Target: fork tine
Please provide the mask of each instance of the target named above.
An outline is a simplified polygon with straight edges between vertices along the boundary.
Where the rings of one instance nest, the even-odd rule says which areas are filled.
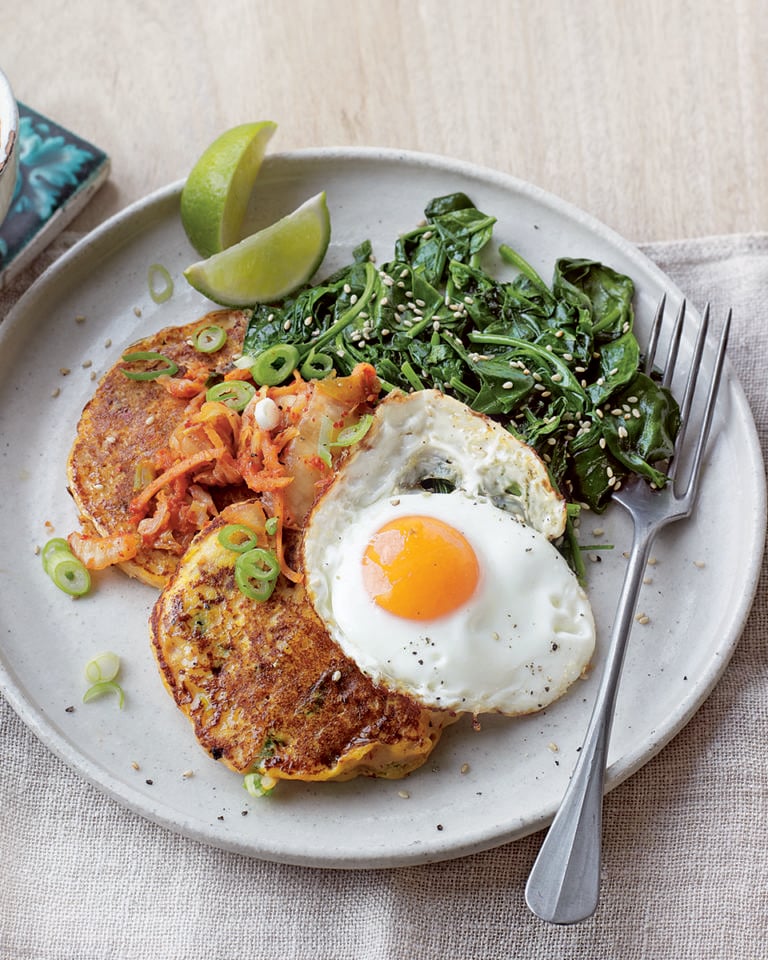
[[[706,446],[714,414],[714,410],[723,370],[733,311],[729,310],[721,333],[715,362],[707,396],[705,409],[694,453],[690,474],[684,495],[685,499],[693,500],[696,495]],[[707,304],[707,316],[709,311]]]
[[[676,451],[682,450],[689,421],[689,417],[696,389],[697,380],[701,365],[701,360],[709,326],[710,307],[708,303],[704,311],[694,347],[684,393],[679,406],[680,416],[680,425],[675,442]],[[678,459],[674,456],[667,473],[670,481],[676,476]]]
[[[664,293],[659,302],[653,319],[645,358],[644,371],[646,375],[650,376],[653,370],[656,352],[658,345],[659,335],[663,322],[666,300],[666,293]]]
[[[662,386],[669,388],[673,378],[677,360],[686,310],[686,302],[684,299],[680,305],[673,329],[668,349],[662,380]]]

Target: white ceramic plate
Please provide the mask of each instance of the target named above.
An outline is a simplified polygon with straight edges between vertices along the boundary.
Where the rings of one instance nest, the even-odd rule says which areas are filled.
[[[582,682],[548,711],[522,720],[486,718],[479,733],[463,721],[447,731],[429,763],[404,781],[363,780],[326,785],[283,784],[266,800],[249,799],[238,777],[206,756],[160,682],[148,644],[147,619],[155,591],[114,572],[99,577],[95,593],[73,602],[49,583],[34,552],[51,534],[64,535],[76,526],[76,515],[65,488],[65,462],[81,409],[94,390],[91,374],[104,372],[133,340],[168,325],[188,322],[211,308],[182,278],[182,269],[195,258],[178,220],[179,183],[126,210],[78,244],[35,284],[0,328],[0,416],[3,537],[0,678],[5,695],[32,730],[80,774],[127,807],[188,837],[263,859],[329,867],[393,866],[450,858],[512,841],[548,823],[566,784],[587,720],[598,676]],[[728,373],[699,506],[694,519],[671,527],[657,542],[651,583],[643,588],[639,606],[651,622],[634,628],[618,702],[607,782],[614,787],[644,764],[687,722],[714,686],[734,649],[753,596],[763,544],[765,511],[762,465],[753,422],[740,387]],[[258,181],[258,211],[263,223],[279,218],[320,189],[327,190],[334,235],[323,272],[346,263],[355,244],[369,237],[380,259],[389,258],[396,235],[418,223],[430,198],[461,189],[498,220],[494,241],[512,245],[547,279],[558,256],[596,257],[635,278],[638,328],[645,329],[661,291],[680,296],[668,279],[635,248],[580,211],[524,183],[490,171],[432,156],[364,149],[307,151],[267,158]],[[625,565],[630,530],[623,515],[612,509],[584,530],[588,539],[598,522],[615,548],[590,568],[590,592],[600,633],[598,667]],[[121,654],[127,703],[121,712],[112,697],[82,705],[84,662],[104,648]],[[147,269],[155,261],[166,265],[175,280],[175,294],[160,306],[148,294]]]

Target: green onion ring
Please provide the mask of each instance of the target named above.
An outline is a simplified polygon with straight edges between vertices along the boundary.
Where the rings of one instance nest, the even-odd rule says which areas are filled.
[[[328,354],[320,353],[316,353],[313,349],[307,357],[300,368],[301,375],[305,380],[318,379],[322,379],[328,376],[334,368],[333,360]]]
[[[57,587],[66,593],[74,597],[78,597],[87,593],[91,585],[91,578],[88,570],[71,552],[67,554],[62,551],[54,551],[49,558],[46,571]]]
[[[115,680],[120,670],[120,659],[118,655],[110,651],[106,651],[97,655],[88,661],[85,667],[85,675],[87,680],[92,684],[103,682],[110,682]]]
[[[152,380],[164,375],[173,376],[178,370],[178,366],[174,361],[162,354],[154,351],[140,351],[122,355],[122,360],[127,363],[139,361],[163,361],[167,366],[151,370],[139,371],[130,371],[123,369],[122,372],[129,379],[139,381],[145,381]]]
[[[373,420],[373,414],[364,414],[357,423],[343,428],[332,443],[331,446],[338,447],[345,447],[353,445],[363,439],[371,427]]]
[[[236,412],[242,411],[247,405],[256,392],[254,386],[246,381],[237,380],[223,381],[209,388],[206,393],[206,401],[214,401],[221,402]]]
[[[274,386],[284,382],[297,366],[299,361],[299,351],[295,346],[288,344],[276,344],[260,354],[251,368],[251,373],[256,383],[260,385]]]
[[[155,303],[159,304],[165,302],[172,296],[174,288],[173,281],[169,272],[162,264],[154,263],[148,269],[148,273],[147,277],[150,296]]]
[[[256,548],[238,556],[235,562],[235,580],[238,587],[243,594],[249,598],[260,602],[268,599],[274,590],[279,572],[279,563],[274,553],[263,548]]]
[[[273,536],[277,531],[279,524],[278,517],[272,516],[266,520],[265,529],[268,535]]]
[[[364,414],[357,423],[344,427],[338,434],[335,439],[331,439],[333,426],[330,417],[325,416],[321,421],[319,432],[317,453],[319,457],[328,467],[332,467],[331,449],[351,446],[363,439],[372,425],[373,419],[373,414]]]
[[[107,693],[115,693],[118,698],[118,705],[121,710],[123,708],[125,699],[124,692],[121,686],[114,681],[101,681],[94,684],[87,689],[83,696],[83,703],[87,703],[92,700]]]
[[[63,553],[71,555],[71,550],[67,540],[62,538],[51,538],[44,546],[41,553],[41,557],[43,565],[46,570],[53,555],[57,553]]]
[[[194,348],[200,352],[208,354],[217,352],[224,346],[227,340],[227,333],[220,325],[211,325],[201,329],[194,337]]]
[[[254,531],[248,527],[242,524],[228,524],[218,531],[218,542],[227,549],[239,554],[245,553],[252,549],[254,549],[258,541],[258,537]],[[240,537],[245,539],[236,539]]]
[[[244,776],[243,781],[244,789],[248,792],[250,796],[257,798],[268,795],[274,788],[277,782],[274,778],[257,773],[249,773]]]

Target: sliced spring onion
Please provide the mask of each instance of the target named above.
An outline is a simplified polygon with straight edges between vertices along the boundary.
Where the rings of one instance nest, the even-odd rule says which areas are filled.
[[[124,691],[120,685],[114,681],[100,681],[91,685],[86,691],[83,696],[83,704],[109,693],[113,693],[117,695],[119,708],[122,709],[124,705],[125,699]]]
[[[269,795],[276,785],[278,781],[274,778],[268,775],[256,773],[249,773],[244,776],[243,782],[243,786],[250,796],[257,798]]]
[[[322,353],[316,353],[313,349],[300,367],[301,376],[306,380],[315,379],[322,379],[328,376],[334,368],[333,360],[329,355]]]
[[[120,670],[120,659],[118,655],[110,651],[106,651],[97,655],[87,662],[85,669],[85,675],[90,684],[95,684],[101,682],[110,682],[115,680]]]
[[[72,554],[67,540],[62,538],[51,538],[44,546],[41,553],[41,557],[43,565],[47,573],[47,567],[50,562],[52,556],[56,553]]]
[[[331,450],[333,430],[333,423],[330,417],[324,416],[321,421],[318,436],[318,444],[317,451],[318,455],[325,465],[330,468],[332,465]]]
[[[259,355],[251,367],[251,373],[256,383],[260,385],[274,386],[284,382],[295,369],[299,361],[299,351],[295,346],[288,344],[276,344]]]
[[[255,386],[245,381],[237,380],[223,381],[209,388],[206,393],[206,400],[222,402],[233,410],[238,411],[243,410],[255,393]]]
[[[211,325],[199,330],[194,339],[194,345],[197,350],[204,353],[214,353],[221,349],[225,344],[227,340],[227,333],[221,326],[215,325]]]
[[[258,541],[256,533],[248,527],[242,524],[228,524],[218,531],[218,542],[227,549],[240,554],[245,553],[255,548]]]
[[[329,468],[332,464],[330,449],[351,446],[363,439],[370,428],[373,421],[373,414],[364,414],[357,423],[343,428],[334,439],[332,439],[333,425],[330,417],[324,417],[320,425],[318,441],[318,455]]]
[[[90,573],[80,560],[72,554],[66,541],[62,541],[58,537],[46,544],[42,552],[43,568],[59,589],[73,597],[80,597],[89,591],[91,584]]]
[[[279,523],[278,518],[273,516],[267,519],[265,524],[265,528],[268,535],[272,536],[276,533]]]
[[[332,443],[333,447],[344,447],[353,445],[363,439],[370,428],[373,421],[373,414],[364,414],[357,423],[343,428]]]
[[[173,376],[178,370],[178,366],[174,361],[162,354],[154,351],[140,351],[123,355],[122,360],[128,363],[140,361],[161,361],[166,365],[159,368],[137,371],[121,370],[128,379],[140,381],[152,380],[164,375]]]
[[[258,601],[264,601],[268,599],[274,590],[279,572],[279,563],[274,553],[263,548],[256,548],[238,556],[235,562],[235,582],[242,593],[249,598]]]
[[[174,288],[173,281],[169,272],[163,265],[156,263],[149,266],[147,276],[150,295],[154,302],[159,304],[165,302],[172,296]]]

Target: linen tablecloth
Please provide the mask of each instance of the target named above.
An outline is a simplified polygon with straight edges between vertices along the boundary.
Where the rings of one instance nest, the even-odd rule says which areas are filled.
[[[199,958],[363,958],[369,960],[540,958],[674,959],[768,958],[768,750],[768,676],[766,648],[768,613],[764,565],[757,598],[734,656],[717,687],[693,719],[660,754],[607,797],[605,808],[605,882],[597,915],[575,927],[552,927],[533,918],[523,903],[523,888],[543,835],[538,834],[500,848],[450,862],[388,870],[337,872],[266,863],[213,849],[173,834],[120,807],[83,781],[41,745],[0,698],[0,959],[61,960]],[[730,356],[753,410],[764,456],[768,439],[768,233],[645,245],[642,249],[666,271],[699,309],[709,299],[718,322],[730,304],[735,310]],[[67,237],[0,297],[0,317],[41,269],[67,242]]]

